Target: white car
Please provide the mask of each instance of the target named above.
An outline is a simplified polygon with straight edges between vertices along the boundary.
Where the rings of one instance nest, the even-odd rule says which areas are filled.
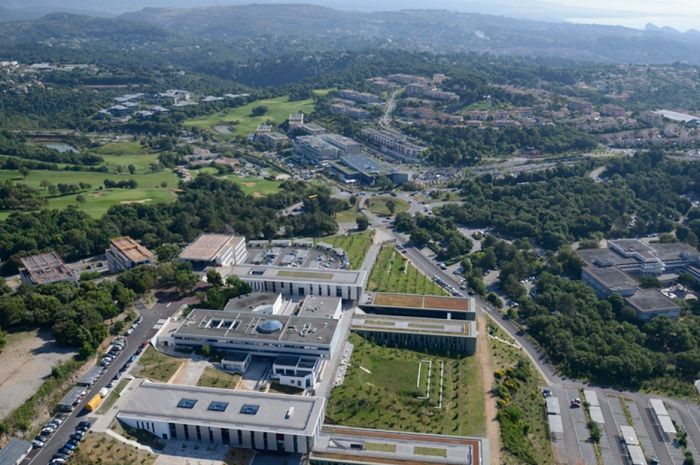
[[[129,335],[133,333],[133,328],[129,328],[126,332],[125,334],[128,336]]]

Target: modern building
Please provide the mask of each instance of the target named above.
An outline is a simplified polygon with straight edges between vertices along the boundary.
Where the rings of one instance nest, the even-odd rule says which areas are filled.
[[[79,278],[63,261],[55,251],[47,253],[24,257],[20,258],[19,274],[23,283],[31,286],[48,284],[66,281],[77,282]]]
[[[260,450],[304,454],[310,452],[320,431],[324,413],[325,399],[307,396],[299,396],[166,384],[145,381],[130,390],[129,398],[117,415],[117,419],[124,424],[136,429],[147,431],[159,438],[217,444]]]
[[[301,317],[309,317],[335,319],[339,319],[342,312],[342,300],[337,297],[326,297],[313,295],[309,295],[304,300],[297,315]]]
[[[225,306],[223,310],[229,312],[246,311],[260,314],[271,315],[277,315],[287,313],[286,308],[294,304],[283,299],[282,295],[278,293],[251,293],[230,299]]]
[[[154,263],[155,259],[153,253],[133,239],[127,236],[110,239],[110,245],[106,252],[106,256],[110,272],[117,272],[132,268],[139,265]]]
[[[230,271],[252,287],[255,292],[267,292],[280,293],[290,296],[306,296],[310,295],[330,297],[337,297],[347,300],[360,300],[367,278],[367,271],[360,271],[328,269],[324,270],[315,270],[273,266],[242,264],[233,267]]]
[[[280,148],[286,144],[289,140],[286,135],[278,131],[275,131],[272,126],[266,124],[262,124],[258,126],[254,135],[254,140],[263,144],[272,149]]]
[[[319,135],[309,135],[296,137],[293,142],[293,151],[300,159],[306,162],[318,165],[325,161],[333,160],[337,159],[340,153],[340,149],[336,146],[328,142]]]
[[[27,456],[33,448],[30,442],[17,438],[11,438],[7,444],[0,450],[0,465],[19,465]]]
[[[323,133],[318,136],[328,143],[338,148],[341,155],[347,155],[360,154],[362,146],[358,141],[335,133]]]
[[[481,441],[477,439],[453,436],[380,430],[327,425],[322,427],[309,458],[310,465],[466,465],[481,465],[487,463],[482,456]]]
[[[202,234],[193,242],[184,248],[179,257],[182,260],[192,262],[195,267],[218,266],[230,266],[244,262],[247,256],[247,252],[245,238],[241,237],[221,234]]]
[[[367,313],[373,314],[403,316],[421,318],[432,318],[452,320],[476,320],[476,306],[474,297],[467,298],[390,293],[372,292],[365,292],[359,304],[360,308]]]
[[[355,315],[352,324],[352,331],[381,344],[400,347],[420,351],[426,350],[432,353],[448,353],[454,355],[469,355],[474,353],[476,348],[477,333],[476,322],[472,320],[454,320],[419,318],[399,316],[373,315]]]
[[[288,125],[290,129],[293,129],[298,127],[304,124],[304,114],[300,112],[298,113],[293,113],[289,114],[288,121]]]
[[[320,376],[324,361],[324,359],[316,357],[305,357],[286,355],[280,355],[273,361],[271,378],[278,381],[281,385],[297,387],[299,389],[308,389],[313,387],[316,381]]]
[[[393,183],[399,185],[408,181],[408,173],[397,170],[392,166],[367,155],[360,153],[344,154],[340,158],[340,163],[334,163],[329,166],[332,173],[344,180],[352,179],[366,185],[373,185],[383,178],[389,179]]]
[[[383,100],[375,94],[364,92],[360,92],[353,90],[349,89],[345,89],[338,92],[338,96],[344,99],[353,101],[357,103],[364,104],[369,104],[373,105],[382,104]]]
[[[442,101],[458,101],[460,96],[452,92],[442,91],[430,85],[419,83],[410,83],[405,90],[405,94],[410,97],[416,97]]]
[[[333,102],[330,106],[331,111],[340,114],[348,116],[354,119],[367,119],[371,117],[371,113],[366,109],[338,102]]]
[[[679,305],[656,289],[641,289],[633,295],[625,298],[625,302],[634,310],[637,317],[642,320],[648,320],[654,317],[661,316],[665,316],[670,318],[677,319],[680,315],[681,309]]]
[[[635,294],[639,288],[639,283],[630,275],[615,267],[606,267],[586,266],[582,268],[581,280],[593,288],[597,295],[603,298],[608,298],[612,293],[617,293],[624,297],[629,297]]]
[[[253,356],[276,357],[283,355],[292,355],[310,357],[330,358],[334,352],[338,343],[339,336],[337,320],[299,316],[258,314],[253,312],[233,312],[217,310],[195,309],[173,329],[161,332],[157,337],[157,345],[184,351],[194,350],[206,345],[214,349],[226,353],[248,353]]]
[[[414,162],[419,161],[420,155],[428,148],[410,142],[404,135],[384,130],[379,130],[368,128],[361,130],[362,136],[370,143],[377,147],[383,153],[405,162]]]

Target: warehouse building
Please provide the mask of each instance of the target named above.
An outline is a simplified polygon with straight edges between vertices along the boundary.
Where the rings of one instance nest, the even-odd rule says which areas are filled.
[[[247,256],[247,251],[244,237],[233,236],[221,234],[202,234],[184,249],[181,253],[179,259],[191,262],[196,269],[202,269],[208,266],[230,266],[244,262]]]
[[[31,286],[48,284],[66,281],[77,282],[79,278],[63,261],[55,251],[47,253],[24,257],[20,258],[19,274],[23,283]]]
[[[352,324],[352,331],[357,333],[364,337],[385,345],[394,346],[419,351],[427,351],[434,353],[469,355],[474,353],[476,348],[477,330],[475,321],[434,319],[378,315],[355,315]]]
[[[360,299],[367,279],[367,271],[340,270],[336,269],[316,270],[273,266],[242,264],[233,267],[230,272],[249,284],[255,292],[266,292],[281,293],[288,296],[306,296],[311,295],[329,297],[335,297],[355,301]]]
[[[110,245],[106,252],[106,256],[109,270],[114,273],[132,268],[139,265],[150,264],[155,262],[153,253],[133,239],[127,236],[110,239]]]
[[[159,438],[218,444],[260,450],[306,454],[313,448],[323,420],[325,399],[307,396],[299,396],[155,383],[144,381],[130,391],[129,398],[117,415],[117,420],[130,427],[149,432]]]

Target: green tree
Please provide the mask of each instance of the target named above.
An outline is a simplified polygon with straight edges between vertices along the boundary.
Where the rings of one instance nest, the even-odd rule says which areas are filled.
[[[176,271],[174,277],[175,285],[179,292],[183,294],[186,294],[192,291],[195,287],[198,281],[198,277],[193,271],[181,269]]]
[[[221,275],[217,270],[213,269],[209,269],[206,274],[207,281],[210,285],[215,287],[219,287],[223,286],[223,279]]]
[[[357,228],[358,231],[363,231],[367,230],[369,225],[369,221],[365,215],[359,215],[356,220]]]
[[[177,244],[167,243],[158,246],[155,250],[159,261],[164,262],[173,260],[178,257],[181,249]]]
[[[19,172],[22,177],[25,178],[29,175],[30,171],[26,166],[23,166],[19,168]]]
[[[130,174],[133,175],[134,175],[136,171],[136,167],[132,164],[129,164],[127,168]]]
[[[251,110],[251,116],[256,117],[257,117],[265,115],[268,111],[268,107],[263,105],[258,105],[260,106],[253,107]]]

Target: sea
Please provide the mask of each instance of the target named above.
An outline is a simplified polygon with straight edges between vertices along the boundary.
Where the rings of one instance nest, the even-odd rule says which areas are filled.
[[[607,17],[585,18],[570,18],[565,21],[572,23],[585,24],[614,25],[623,26],[636,29],[643,29],[650,23],[658,27],[662,27],[666,26],[671,27],[681,32],[685,32],[692,29],[700,30],[700,16],[646,16],[644,17]]]

